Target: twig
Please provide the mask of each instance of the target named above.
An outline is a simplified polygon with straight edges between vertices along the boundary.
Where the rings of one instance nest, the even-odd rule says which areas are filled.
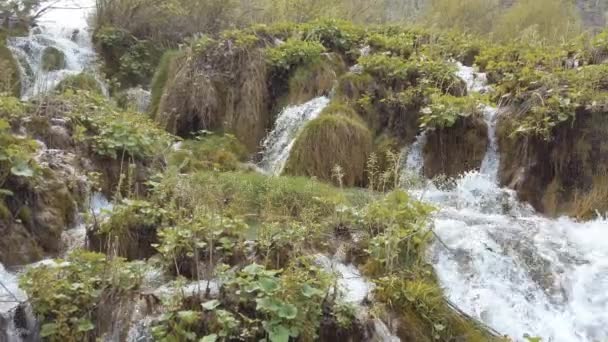
[[[2,281],[0,281],[0,287],[1,287],[5,290],[8,295],[14,299],[14,302],[20,303],[21,301],[9,290],[7,286],[6,287]]]

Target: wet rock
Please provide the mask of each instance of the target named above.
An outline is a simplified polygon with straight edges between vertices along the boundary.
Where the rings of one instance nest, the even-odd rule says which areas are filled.
[[[434,130],[427,133],[427,142],[423,149],[424,157],[424,173],[426,177],[431,178],[441,175],[452,177],[460,175],[468,171],[479,169],[486,153],[488,144],[488,128],[484,121],[478,117],[461,118],[453,127]]]
[[[43,70],[48,71],[54,71],[59,70],[65,68],[66,64],[65,54],[61,51],[54,47],[48,47],[43,51],[42,60],[42,66]]]

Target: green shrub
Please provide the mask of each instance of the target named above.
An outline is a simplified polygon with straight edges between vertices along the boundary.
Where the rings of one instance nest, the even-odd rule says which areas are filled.
[[[468,117],[479,113],[479,103],[473,97],[457,97],[449,95],[436,95],[431,96],[431,104],[427,107],[422,109],[422,115],[420,118],[420,126],[423,128],[434,129],[439,129],[452,127],[460,117]]]
[[[320,55],[325,51],[325,47],[319,42],[299,40],[295,39],[289,39],[284,43],[276,47],[272,48],[266,50],[267,57],[270,65],[279,70],[284,71],[288,71],[295,68],[297,66],[311,64],[320,60]]]
[[[137,288],[142,276],[132,264],[128,264],[119,259],[108,260],[105,255],[82,251],[75,251],[64,260],[56,260],[54,264],[37,266],[29,269],[21,279],[20,284],[27,294],[41,325],[41,338],[50,341],[81,341],[90,339],[98,318],[96,310],[103,300],[107,301],[115,299],[128,292]]]
[[[191,172],[204,170],[227,171],[234,171],[238,169],[240,163],[244,161],[247,156],[246,149],[233,135],[227,134],[206,134],[196,138],[195,140],[189,140],[182,142],[179,149],[172,152],[168,157],[168,162],[170,166],[175,166],[182,172]]]
[[[343,54],[348,53],[357,48],[363,37],[364,31],[361,27],[357,26],[350,22],[341,20],[331,19],[324,19],[302,25],[303,34],[306,40],[314,42],[319,42],[328,49],[332,51],[338,52]]]
[[[34,159],[34,154],[38,146],[35,141],[24,138],[17,137],[10,132],[10,126],[8,122],[0,118],[0,188],[4,185],[5,181],[11,176],[29,178],[34,176],[37,169],[37,165]]]
[[[55,98],[59,101],[69,104],[69,112],[65,114],[74,119],[77,125],[75,136],[75,140],[87,144],[97,155],[110,157],[114,159],[128,157],[139,159],[152,158],[167,150],[173,141],[173,137],[160,128],[150,119],[139,113],[122,111],[117,108],[104,97],[97,94],[86,92],[67,92]]]

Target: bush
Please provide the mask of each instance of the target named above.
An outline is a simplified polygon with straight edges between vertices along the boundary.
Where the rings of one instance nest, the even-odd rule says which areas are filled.
[[[266,53],[269,63],[275,68],[282,71],[288,71],[298,66],[311,64],[320,60],[320,55],[325,51],[325,47],[321,43],[294,39],[290,39],[276,47],[267,49]]]
[[[50,341],[82,341],[90,339],[93,335],[96,320],[100,318],[96,316],[96,310],[102,301],[108,301],[113,300],[126,293],[137,288],[141,280],[141,276],[132,265],[126,263],[120,259],[108,260],[105,255],[81,251],[75,251],[64,260],[57,260],[53,264],[34,267],[29,269],[21,279],[20,284],[27,294],[41,325],[40,337]]]
[[[216,134],[207,134],[200,136],[194,140],[190,140],[182,142],[179,149],[171,153],[168,157],[168,164],[177,168],[182,172],[192,172],[205,170],[226,171],[234,171],[238,169],[240,163],[244,161],[247,156],[246,149],[234,136],[227,134],[222,135]]]
[[[431,96],[431,104],[427,107],[422,109],[422,116],[420,117],[421,127],[427,129],[439,129],[452,127],[456,123],[459,118],[472,116],[480,113],[479,104],[473,97],[457,97],[449,95],[436,95]]]

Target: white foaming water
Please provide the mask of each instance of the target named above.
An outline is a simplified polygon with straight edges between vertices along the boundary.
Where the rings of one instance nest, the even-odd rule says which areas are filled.
[[[274,175],[278,175],[282,172],[299,131],[304,127],[306,123],[318,117],[324,108],[329,104],[330,100],[328,97],[322,96],[311,100],[301,105],[291,106],[286,107],[279,115],[276,121],[273,129],[262,144],[263,148],[262,157],[259,167],[266,173]]]
[[[23,336],[27,336],[28,332],[26,327],[20,328],[16,326],[15,318],[16,312],[21,304],[27,300],[25,293],[19,288],[18,280],[17,276],[7,271],[1,263],[0,266],[0,340],[10,342],[19,342],[23,340]],[[32,317],[25,317],[29,321]]]
[[[542,337],[545,342],[587,342],[608,341],[608,219],[600,218],[590,222],[577,222],[569,218],[551,219],[539,215],[528,205],[518,202],[513,191],[499,187],[497,181],[499,161],[495,135],[497,110],[485,107],[483,116],[488,124],[489,147],[480,172],[470,172],[457,179],[454,186],[448,189],[438,189],[434,187],[412,191],[421,198],[437,206],[439,210],[434,217],[434,229],[440,243],[435,243],[428,254],[448,298],[466,313],[518,341],[524,341],[524,334]],[[477,78],[464,74],[462,78],[468,82],[469,88],[482,87],[471,83]],[[415,170],[419,165],[409,165]]]
[[[33,29],[28,37],[18,37],[10,38],[8,42],[9,47],[19,62],[22,76],[22,97],[26,99],[53,90],[62,80],[71,75],[75,75],[94,67],[96,55],[93,49],[87,22],[87,17],[95,7],[95,0],[60,0],[55,3],[52,8],[43,15],[38,21],[39,27]],[[44,51],[48,48],[54,48],[62,52],[65,56],[65,66],[59,70],[49,71],[43,71],[42,62]]]
[[[428,132],[424,131],[417,136],[415,141],[410,147],[407,153],[405,168],[410,171],[416,175],[421,175],[423,170],[424,162],[424,158],[423,149],[426,144],[427,140],[427,133]]]

